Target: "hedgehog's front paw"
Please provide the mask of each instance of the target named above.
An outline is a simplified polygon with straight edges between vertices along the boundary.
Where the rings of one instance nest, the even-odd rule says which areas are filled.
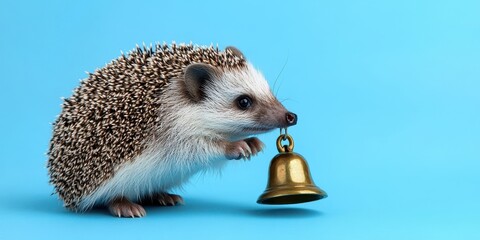
[[[108,204],[108,208],[111,213],[115,216],[122,217],[132,217],[130,218],[138,217],[142,217],[146,215],[146,212],[142,206],[138,204],[131,202],[127,199],[122,197],[113,200]]]
[[[226,154],[225,154],[227,159],[250,159],[252,155],[253,156],[254,156],[264,148],[264,144],[257,138],[255,137],[251,137],[253,138],[248,138],[240,141],[234,142],[228,144],[226,150]]]

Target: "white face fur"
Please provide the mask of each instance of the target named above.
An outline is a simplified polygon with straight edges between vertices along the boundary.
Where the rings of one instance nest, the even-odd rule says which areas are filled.
[[[281,127],[286,127],[285,116],[288,111],[283,106],[272,93],[268,84],[262,74],[249,63],[247,63],[245,68],[228,70],[222,72],[212,79],[204,84],[203,91],[204,96],[197,106],[201,109],[200,120],[203,124],[202,128],[206,128],[211,131],[224,135],[231,138],[241,138],[253,134],[266,132]]]

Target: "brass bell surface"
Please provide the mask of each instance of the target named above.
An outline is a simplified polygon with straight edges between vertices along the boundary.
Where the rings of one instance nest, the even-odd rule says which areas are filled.
[[[293,152],[294,143],[292,137],[287,134],[281,134],[277,140],[277,148],[279,152],[271,161],[269,169],[269,175],[267,187],[263,194],[258,198],[257,203],[262,204],[291,204],[308,202],[318,200],[327,197],[327,193],[322,190],[315,185],[311,177],[307,162],[301,155]],[[288,140],[290,145],[281,145],[282,140]]]

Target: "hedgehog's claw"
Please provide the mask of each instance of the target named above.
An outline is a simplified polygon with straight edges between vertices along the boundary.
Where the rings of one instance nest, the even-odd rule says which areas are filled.
[[[165,199],[166,205],[173,206],[175,205],[175,201],[174,200],[169,194],[165,194]]]
[[[142,201],[142,203],[151,204],[149,205],[168,206],[174,206],[178,204],[183,205],[184,201],[182,197],[178,195],[163,192],[161,193],[154,194]]]
[[[226,158],[229,159],[235,159],[237,160],[242,159],[246,161],[246,160],[250,160],[252,156],[256,156],[258,152],[262,149],[262,145],[261,141],[256,138],[248,138],[243,140],[229,143],[226,145],[225,154]]]
[[[119,217],[129,217],[133,218],[138,217],[142,217],[146,215],[146,212],[142,206],[138,204],[131,202],[127,199],[123,197],[121,197],[113,200],[109,203],[108,208],[112,215]]]
[[[174,200],[176,204],[185,205],[185,203],[182,197],[178,195],[171,194],[171,195]]]
[[[251,138],[244,139],[244,140],[247,144],[250,150],[250,155],[256,156],[259,152],[263,151],[264,147],[265,147],[264,143],[259,140],[259,139],[255,137],[251,137]]]

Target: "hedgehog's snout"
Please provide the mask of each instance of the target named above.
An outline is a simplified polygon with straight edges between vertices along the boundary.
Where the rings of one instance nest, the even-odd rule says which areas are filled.
[[[291,112],[287,112],[286,115],[286,121],[288,126],[291,126],[296,125],[297,121],[297,119],[298,119],[296,114]]]

